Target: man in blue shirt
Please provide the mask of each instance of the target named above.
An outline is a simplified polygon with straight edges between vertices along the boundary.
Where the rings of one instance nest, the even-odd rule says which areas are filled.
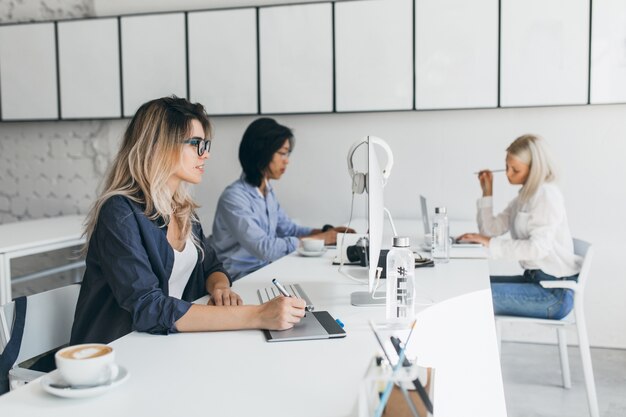
[[[239,159],[243,169],[242,177],[227,187],[219,198],[213,225],[210,243],[217,253],[220,260],[234,281],[296,250],[299,244],[299,238],[306,236],[314,236],[325,241],[325,244],[335,244],[337,232],[346,232],[346,227],[334,227],[327,225],[320,229],[300,226],[294,223],[280,207],[269,181],[280,179],[286,170],[294,140],[291,129],[281,125],[271,118],[261,118],[254,121],[245,131],[239,149]]]

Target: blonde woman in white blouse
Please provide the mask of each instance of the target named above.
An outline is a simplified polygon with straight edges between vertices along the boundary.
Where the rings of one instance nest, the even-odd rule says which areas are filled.
[[[491,276],[491,285],[495,314],[524,316],[553,319],[559,319],[567,315],[573,306],[573,295],[570,289],[545,289],[538,282],[545,280],[576,280],[580,271],[581,259],[575,255],[562,195],[554,183],[555,177],[554,167],[542,139],[534,135],[523,135],[515,140],[507,149],[506,164],[506,175],[511,185],[523,185],[518,196],[511,201],[503,212],[493,216],[493,176],[490,170],[480,171],[478,175],[483,195],[478,201],[478,213],[477,218],[480,234],[469,233],[461,236],[460,240],[480,243],[489,248],[490,258],[517,260],[524,269],[523,276]],[[510,237],[504,236],[509,231]]]

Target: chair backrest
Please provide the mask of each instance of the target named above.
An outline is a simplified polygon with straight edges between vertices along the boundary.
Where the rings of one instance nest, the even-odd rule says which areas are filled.
[[[80,289],[80,284],[75,284],[28,296],[24,332],[22,342],[16,364],[51,350],[68,343],[70,339],[71,330],[74,318],[75,309]],[[11,332],[15,303],[11,302],[0,307],[0,329],[3,335],[2,351]]]
[[[580,273],[578,279],[579,291],[584,291],[588,278],[592,260],[593,254],[593,248],[591,244],[583,240],[578,239],[574,238],[573,241],[574,249],[574,253],[579,256],[583,257],[583,261]]]

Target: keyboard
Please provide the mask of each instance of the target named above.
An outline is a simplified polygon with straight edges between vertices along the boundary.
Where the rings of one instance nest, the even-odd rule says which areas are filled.
[[[285,290],[293,297],[299,298],[304,300],[306,304],[306,311],[314,311],[314,307],[311,301],[308,296],[299,284],[284,284]],[[267,288],[258,289],[257,292],[260,302],[263,303],[267,302],[275,298],[281,294],[276,287],[272,286]]]

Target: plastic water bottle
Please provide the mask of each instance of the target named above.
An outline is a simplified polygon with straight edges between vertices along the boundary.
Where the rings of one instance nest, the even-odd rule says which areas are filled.
[[[436,207],[432,227],[432,243],[431,254],[435,263],[445,263],[449,262],[450,250],[449,225],[447,215],[447,211],[445,207]]]
[[[415,260],[414,255],[410,248],[409,237],[393,237],[393,248],[388,252],[386,263],[386,278],[387,282],[386,301],[386,316],[388,320],[403,319],[409,320],[414,318],[415,314],[414,302],[415,296],[414,274],[415,268]]]

